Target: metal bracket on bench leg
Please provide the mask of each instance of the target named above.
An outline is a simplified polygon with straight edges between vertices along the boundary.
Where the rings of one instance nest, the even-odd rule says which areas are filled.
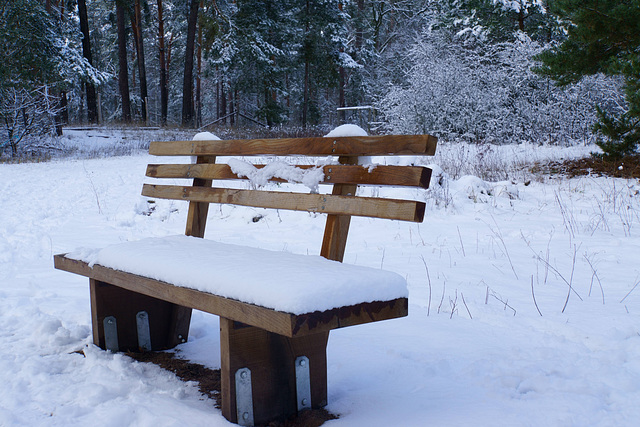
[[[103,322],[105,342],[105,349],[114,352],[119,352],[119,345],[117,331],[117,322],[115,316],[109,316],[104,318]]]
[[[254,426],[253,401],[251,378],[251,371],[247,368],[242,368],[236,371],[235,378],[236,403],[238,424],[242,426]]]
[[[305,356],[296,357],[295,364],[296,390],[297,402],[297,410],[300,411],[311,408],[311,391],[310,378],[309,359]]]
[[[141,311],[136,314],[137,335],[138,339],[138,345],[141,351],[150,351],[152,350],[150,334],[149,317],[147,311]]]

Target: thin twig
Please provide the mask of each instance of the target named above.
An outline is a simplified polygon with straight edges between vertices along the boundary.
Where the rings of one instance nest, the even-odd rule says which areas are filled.
[[[443,284],[443,288],[442,297],[440,303],[438,307],[438,311],[436,312],[439,314],[444,300],[445,294],[446,285],[446,281],[444,281]]]
[[[546,285],[547,283],[549,271],[549,267],[550,249],[550,245],[553,235],[553,230],[550,234],[550,236],[549,240],[547,244],[546,257],[545,271],[544,284]]]
[[[592,275],[590,287],[589,292],[589,297],[591,294],[591,290],[593,283],[593,278],[597,279],[601,291],[603,306],[605,303],[605,299],[603,287],[596,270],[592,264],[591,260],[588,258],[586,252],[583,256],[589,265],[592,270]]]
[[[461,246],[461,249],[464,257],[466,257],[466,255],[463,242],[462,239],[459,227],[457,227],[457,229]]]
[[[624,296],[620,302],[621,303],[631,294],[640,283],[640,281],[637,281],[631,290]]]
[[[583,302],[583,299],[572,286],[570,282],[566,280],[562,274],[546,260],[542,259],[542,257],[538,254],[534,250],[521,232],[521,236],[529,248],[534,254],[537,259],[542,262],[558,276],[562,279],[563,282],[568,285],[569,289]],[[573,275],[573,269],[572,272]]]
[[[456,311],[457,313],[457,303],[458,295],[457,290],[456,288],[455,295],[455,300],[451,300],[451,298],[449,298],[451,309],[450,318],[450,320]]]
[[[575,269],[575,265],[577,249],[575,245],[574,246],[574,250],[572,266],[571,274],[569,284],[569,290],[566,298],[565,303],[561,312],[564,313],[564,312],[566,308],[571,294],[572,286],[572,282]]]
[[[420,238],[423,246],[426,246],[426,244],[422,236],[421,235],[420,228],[420,224],[417,224],[417,231],[418,235]]]
[[[575,220],[571,214],[567,210],[564,205],[564,203],[559,193],[560,192],[555,191],[555,197],[557,202],[562,216],[565,227],[569,234],[570,238],[574,239],[577,226],[574,224]]]
[[[490,295],[503,304],[504,304],[504,309],[506,312],[506,308],[510,308],[514,313],[514,316],[516,316],[516,311],[513,307],[508,304],[508,300],[504,301],[501,297],[499,297],[493,290]]]
[[[519,280],[518,276],[516,272],[512,261],[505,243],[496,220],[495,221],[495,217],[491,216],[492,219],[498,230],[497,233],[488,223],[487,225],[492,232],[499,240],[504,250],[504,254],[505,254],[510,264],[512,270],[517,280]]]
[[[430,277],[428,267],[425,260],[423,256],[421,254],[421,258],[425,267],[428,283],[429,290],[428,309],[427,314],[429,317],[430,313],[430,306],[432,298],[432,286]]]
[[[461,291],[461,297],[464,305],[470,317],[470,319],[473,319],[469,309],[462,293]]]
[[[83,161],[83,168],[88,179],[96,201],[98,209],[98,214],[102,214],[99,197],[95,186],[90,174],[86,168],[86,166]]]
[[[534,288],[534,278],[532,274],[531,279],[531,288],[534,304],[537,310],[541,317],[542,317],[542,314],[539,308],[535,297]]]

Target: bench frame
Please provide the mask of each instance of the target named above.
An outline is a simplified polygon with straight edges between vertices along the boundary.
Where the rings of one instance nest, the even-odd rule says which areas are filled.
[[[159,350],[171,348],[187,340],[192,308],[220,315],[221,377],[222,414],[230,421],[244,425],[261,425],[290,416],[303,409],[324,407],[327,403],[327,370],[326,349],[330,329],[407,316],[408,298],[373,302],[300,315],[282,312],[96,265],[90,268],[86,262],[71,259],[61,254],[54,257],[55,268],[89,277],[94,344],[104,349],[123,350]],[[144,196],[190,200],[185,235],[204,238],[209,202],[219,202],[262,207],[277,207],[316,212],[329,212],[320,254],[325,258],[341,262],[344,256],[351,215],[381,217],[421,222],[424,215],[424,202],[396,201],[355,197],[358,183],[404,185],[428,188],[431,171],[427,168],[380,166],[372,170],[357,165],[359,156],[406,154],[413,155],[434,155],[437,140],[429,135],[407,136],[312,138],[268,140],[152,142],[149,154],[162,155],[197,155],[195,165],[148,165],[146,176],[168,178],[194,178],[191,187],[167,186],[145,184],[142,192]],[[239,179],[225,164],[215,164],[216,155],[299,155],[314,156],[337,155],[340,165],[325,166],[325,184],[334,184],[331,195],[304,194],[292,204],[287,200],[288,193],[253,190],[212,189],[213,179]],[[256,197],[257,192],[266,193],[266,197]]]

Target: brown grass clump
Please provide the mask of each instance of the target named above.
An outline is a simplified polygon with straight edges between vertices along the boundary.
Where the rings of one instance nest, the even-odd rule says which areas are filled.
[[[630,178],[640,178],[640,155],[635,155],[616,160],[611,160],[594,156],[560,162],[553,162],[543,165],[536,165],[533,170],[534,172],[552,175],[560,174],[569,177],[584,176],[588,175],[597,176],[605,176],[632,179]]]

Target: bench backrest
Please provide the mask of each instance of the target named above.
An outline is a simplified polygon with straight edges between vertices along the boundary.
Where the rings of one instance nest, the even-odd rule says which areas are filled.
[[[151,142],[149,152],[158,156],[196,156],[196,164],[148,164],[146,175],[155,178],[181,178],[194,179],[191,186],[144,184],[142,194],[149,197],[190,201],[185,234],[200,237],[204,236],[209,203],[218,203],[267,208],[295,210],[328,214],[321,253],[326,258],[342,262],[351,216],[360,216],[422,222],[425,210],[425,202],[374,197],[362,197],[355,195],[358,185],[415,187],[428,188],[431,174],[430,168],[411,166],[357,165],[360,156],[393,156],[397,155],[430,156],[435,154],[437,138],[427,135],[392,135],[388,136],[368,136],[230,140]],[[213,181],[248,179],[236,174],[228,164],[216,163],[216,157],[239,157],[261,156],[270,158],[274,156],[304,171],[315,166],[309,164],[314,158],[336,157],[337,163],[322,166],[324,176],[318,183],[333,185],[332,194],[314,194],[307,189],[299,191],[272,191],[258,188],[240,189],[213,187]],[[272,177],[270,181],[283,182],[282,178]],[[254,165],[258,170],[266,165]]]

